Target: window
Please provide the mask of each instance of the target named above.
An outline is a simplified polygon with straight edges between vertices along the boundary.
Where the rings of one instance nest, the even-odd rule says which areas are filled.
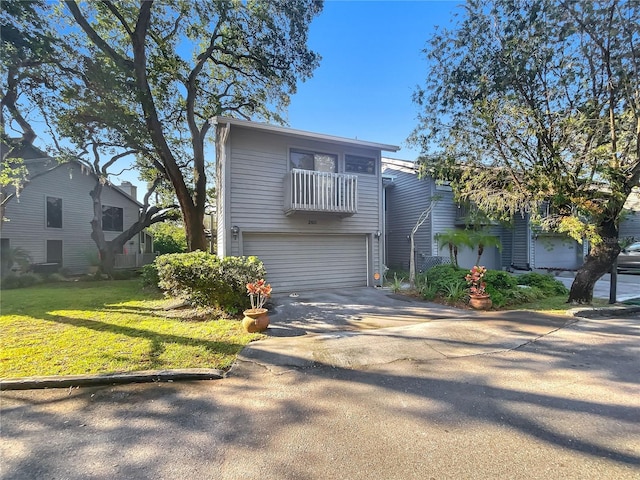
[[[63,245],[62,240],[47,240],[46,263],[57,263],[62,265],[63,261]]]
[[[102,206],[102,229],[105,231],[116,231],[120,232],[123,231],[123,208],[118,207]]]
[[[337,156],[335,155],[295,150],[290,151],[290,164],[291,168],[325,172],[330,172],[335,173],[337,164]]]
[[[46,196],[46,224],[48,228],[62,228],[63,224],[62,217],[62,199],[60,198]]]
[[[364,157],[352,155],[345,155],[345,172],[353,173],[374,174],[377,172],[375,166],[376,162],[374,158]]]

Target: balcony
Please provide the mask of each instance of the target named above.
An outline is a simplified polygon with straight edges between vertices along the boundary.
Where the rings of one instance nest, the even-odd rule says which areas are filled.
[[[322,172],[298,169],[292,169],[284,178],[284,211],[287,216],[298,212],[309,213],[324,213],[335,214],[342,217],[350,216],[357,213],[357,175]]]

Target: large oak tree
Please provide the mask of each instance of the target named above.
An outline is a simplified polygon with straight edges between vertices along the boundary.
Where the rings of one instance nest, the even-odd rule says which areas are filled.
[[[76,81],[68,86],[65,98],[75,109],[76,118],[127,141],[121,146],[139,152],[143,168],[154,168],[171,183],[181,210],[190,250],[206,249],[203,218],[207,199],[207,177],[205,157],[205,140],[210,127],[209,118],[222,114],[279,121],[291,94],[295,92],[297,81],[309,78],[320,58],[307,48],[308,25],[321,10],[322,3],[312,0],[275,0],[263,1],[217,0],[182,0],[163,2],[147,0],[139,2],[129,1],[67,2],[61,18],[68,20],[68,38],[82,60],[76,65],[80,73]]]
[[[509,218],[526,212],[543,227],[565,233],[579,240],[588,239],[591,251],[576,276],[569,295],[569,301],[583,303],[591,302],[595,282],[610,269],[619,252],[618,227],[623,206],[632,189],[640,181],[640,3],[632,0],[468,0],[454,27],[441,30],[431,37],[425,51],[430,64],[426,84],[415,93],[415,100],[421,107],[420,123],[411,138],[423,148],[422,171],[450,180],[459,199],[473,202],[496,217]]]

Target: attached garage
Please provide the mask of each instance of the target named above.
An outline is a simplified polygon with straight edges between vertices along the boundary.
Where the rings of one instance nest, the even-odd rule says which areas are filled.
[[[546,235],[540,235],[535,239],[534,264],[535,268],[540,269],[548,268],[575,269],[579,268],[582,264],[582,247],[575,241],[565,237]]]
[[[368,270],[367,236],[363,235],[321,234],[323,235],[252,233],[245,232],[243,238],[243,256],[255,255],[264,262],[267,272],[267,280],[272,286],[275,292],[296,292],[316,289],[367,286]]]

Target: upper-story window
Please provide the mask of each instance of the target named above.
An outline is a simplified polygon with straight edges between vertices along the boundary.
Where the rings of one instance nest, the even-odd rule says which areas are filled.
[[[345,172],[349,173],[353,173],[376,174],[376,161],[374,158],[351,155],[345,155]]]
[[[120,232],[123,231],[123,208],[119,207],[104,206],[103,204],[102,211],[102,229],[105,231],[116,231]]]
[[[290,164],[291,168],[325,172],[330,172],[335,173],[337,168],[337,155],[299,150],[291,150],[290,155]]]
[[[60,198],[46,196],[46,222],[47,228],[63,228],[62,209],[62,199]]]

